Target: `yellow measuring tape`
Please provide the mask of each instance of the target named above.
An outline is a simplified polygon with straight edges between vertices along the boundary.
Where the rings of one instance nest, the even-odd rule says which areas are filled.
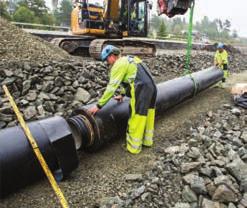
[[[63,208],[67,208],[69,207],[67,202],[64,196],[55,179],[44,158],[41,153],[37,144],[31,133],[30,129],[29,128],[25,122],[18,108],[7,87],[4,84],[3,88],[7,97],[8,97],[10,103],[16,115],[18,120],[26,135],[32,147],[34,152],[48,179],[52,187],[60,201],[61,204]]]

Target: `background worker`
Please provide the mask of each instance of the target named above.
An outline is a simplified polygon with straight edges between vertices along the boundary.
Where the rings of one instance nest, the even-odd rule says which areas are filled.
[[[222,82],[225,82],[226,78],[229,76],[228,65],[228,54],[227,52],[224,48],[224,44],[222,43],[218,43],[217,48],[217,50],[215,54],[214,61],[214,65],[220,68],[224,71],[224,76],[222,80]]]
[[[115,96],[115,99],[121,102],[123,100],[123,96],[126,95],[130,97],[130,117],[128,121],[128,124],[126,136],[127,149],[130,153],[135,154],[139,154],[142,148],[142,145],[150,147],[153,145],[153,137],[155,113],[155,104],[156,100],[157,92],[156,86],[149,72],[147,67],[143,64],[142,60],[137,57],[125,56],[121,57],[120,53],[120,49],[111,45],[107,45],[103,50],[101,54],[102,61],[106,61],[111,66],[110,71],[110,79],[105,91],[102,97],[101,97],[96,105],[89,109],[89,112],[94,115],[96,113],[107,103],[114,94],[117,89],[121,84],[124,90],[122,90],[121,95]]]

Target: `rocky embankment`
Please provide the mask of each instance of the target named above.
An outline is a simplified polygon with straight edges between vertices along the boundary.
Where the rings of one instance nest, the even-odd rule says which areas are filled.
[[[103,63],[90,60],[72,61],[55,60],[53,61],[46,61],[46,63],[39,63],[32,61],[15,62],[11,60],[4,60],[0,61],[0,79],[1,85],[7,85],[24,115],[26,121],[39,119],[54,115],[59,115],[67,117],[75,107],[94,102],[102,95],[108,80],[108,69]],[[183,71],[185,59],[185,55],[180,52],[171,51],[159,57],[144,60],[150,68],[152,74],[157,82],[165,81],[183,75]],[[3,90],[0,88],[0,128],[3,128],[14,125],[16,121],[10,106],[6,98],[4,98]],[[192,58],[191,71],[197,71],[211,66],[212,62],[213,54],[208,52],[194,53]],[[247,61],[240,54],[232,57],[233,63],[231,66],[232,71],[238,72],[245,69]]]
[[[55,46],[40,38],[34,36],[25,32],[21,29],[16,27],[0,17],[0,62],[5,61],[11,61],[22,62],[27,61],[39,63],[37,62],[43,62],[49,60],[57,60],[68,59],[71,57],[67,53]]]
[[[222,108],[214,112],[210,111],[206,115],[202,115],[196,125],[187,129],[187,134],[175,141],[176,145],[157,149],[158,155],[157,159],[152,169],[144,174],[129,174],[125,176],[126,181],[132,184],[133,188],[129,193],[123,196],[110,197],[102,200],[100,207],[111,207],[115,205],[117,207],[163,207],[186,208],[242,208],[247,207],[247,114],[246,110],[237,108],[226,103]]]
[[[11,93],[14,97],[24,116],[27,121],[43,118],[54,115],[59,115],[67,117],[75,107],[94,102],[101,96],[108,81],[108,69],[103,63],[84,58],[74,58],[68,55],[62,50],[52,45],[41,39],[28,34],[4,20],[0,18],[0,24],[1,28],[0,35],[0,83],[7,85]],[[184,71],[185,55],[185,51],[167,51],[166,53],[154,58],[144,59],[156,81],[157,82],[165,81],[183,75]],[[3,90],[0,88],[0,129],[14,125],[16,121],[10,106],[6,98],[4,98]],[[194,51],[191,60],[191,71],[197,71],[211,66],[213,61],[213,53],[209,52],[202,52]],[[231,64],[230,67],[233,72],[238,72],[246,69],[247,63],[246,57],[240,54],[231,54],[230,60]]]

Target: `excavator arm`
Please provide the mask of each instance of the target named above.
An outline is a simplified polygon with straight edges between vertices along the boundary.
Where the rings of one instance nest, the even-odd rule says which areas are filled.
[[[189,7],[190,9],[191,5],[194,1],[195,0],[158,0],[158,13],[159,15],[164,14],[171,18],[172,17],[174,17],[176,15],[181,15],[185,14]]]

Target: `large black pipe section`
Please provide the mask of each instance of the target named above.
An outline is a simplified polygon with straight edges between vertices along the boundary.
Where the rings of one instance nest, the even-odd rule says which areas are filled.
[[[71,118],[67,119],[71,128],[75,141],[77,149],[83,149],[90,152],[98,150],[101,147],[115,138],[121,137],[125,133],[129,114],[129,103],[127,98],[124,102],[120,103],[112,99],[97,113],[95,117],[91,116],[87,111],[92,105],[84,106],[74,111]],[[223,76],[222,70],[212,67],[183,77],[182,77],[171,80],[157,85],[158,91],[157,100],[156,115],[159,116],[168,109],[191,98],[200,92],[208,88],[218,82],[222,80]]]
[[[129,115],[129,100],[127,97],[121,104],[113,99],[97,113],[95,117],[88,114],[87,109],[93,105],[85,106],[74,111],[71,118],[68,119],[68,123],[61,117],[55,117],[29,123],[28,125],[50,169],[54,172],[57,179],[61,179],[66,176],[74,169],[78,166],[78,161],[76,149],[83,149],[87,151],[96,151],[105,144],[118,137],[120,137],[126,132],[127,122]],[[0,131],[0,199],[14,191],[38,180],[44,176],[42,169],[21,127],[16,127],[8,128]],[[190,98],[221,80],[223,76],[223,71],[213,67],[208,69],[194,73],[190,76],[186,76],[165,82],[158,85],[157,106],[156,115],[160,116],[166,110]]]
[[[40,179],[45,176],[41,167],[24,132],[20,126],[8,128],[0,131],[0,197],[2,198],[22,187],[32,183]],[[61,117],[54,117],[38,121],[28,123],[28,125],[51,171],[55,173],[56,178],[60,180],[65,177],[78,166],[78,159],[74,142],[70,128],[66,120]]]

